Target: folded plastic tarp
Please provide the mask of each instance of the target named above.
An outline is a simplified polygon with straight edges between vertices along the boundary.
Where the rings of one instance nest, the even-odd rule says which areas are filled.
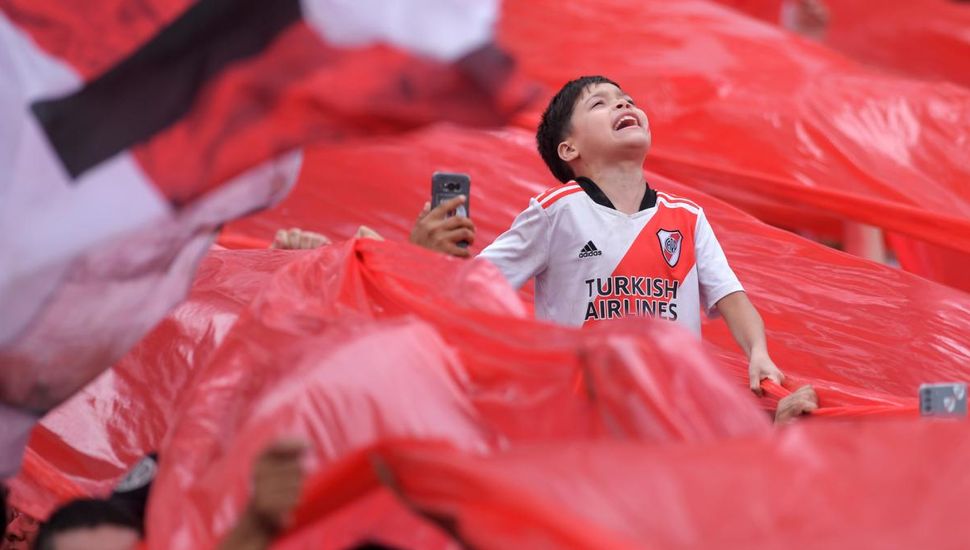
[[[970,67],[966,61],[970,56],[970,37],[966,31],[970,26],[970,7],[960,1],[948,0],[890,0],[876,5],[846,0],[826,0],[832,15],[825,43],[851,57],[893,72],[916,76],[934,81],[945,80],[970,88]]]
[[[248,252],[239,250],[228,259],[209,257],[203,261],[187,299],[178,306],[121,361],[59,407],[48,413],[32,432],[20,475],[10,481],[12,502],[25,513],[40,518],[46,517],[58,504],[80,496],[107,494],[115,482],[147,452],[159,449],[196,365],[205,363],[222,342],[241,310],[247,306],[273,272],[291,259],[293,255],[277,251]]]
[[[322,468],[359,447],[388,438],[419,437],[444,440],[470,452],[498,451],[527,442],[615,438],[651,441],[710,441],[720,437],[764,433],[769,420],[741,386],[732,383],[687,332],[664,325],[637,323],[619,324],[606,331],[579,331],[528,319],[516,294],[489,263],[449,261],[413,247],[360,240],[305,255],[277,272],[230,332],[218,353],[195,373],[165,447],[150,512],[153,546],[167,547],[175,540],[192,540],[202,547],[224,528],[226,511],[239,509],[247,492],[248,461],[274,438],[295,433],[310,440],[314,450],[311,468]],[[173,498],[183,501],[183,506],[170,507]]]
[[[46,483],[66,479],[84,491],[105,491],[140,452],[159,449],[162,467],[149,513],[153,547],[206,547],[227,529],[242,507],[251,458],[269,441],[281,435],[302,435],[313,444],[312,468],[319,471],[362,446],[395,437],[443,440],[469,454],[494,453],[540,442],[622,438],[649,444],[707,442],[766,431],[768,418],[746,390],[746,365],[720,321],[705,325],[704,332],[719,363],[714,367],[692,340],[665,323],[613,323],[591,332],[567,329],[531,320],[528,308],[489,264],[451,259],[406,245],[363,241],[310,252],[214,251],[204,262],[189,301],[182,305],[108,376],[47,418],[31,446],[41,461],[15,481],[14,493],[45,496],[39,516],[62,498]],[[967,380],[970,299],[964,294],[899,271],[844,255],[764,224],[722,202],[649,172],[646,177],[659,189],[689,197],[703,205],[730,260],[767,322],[771,355],[790,378],[790,388],[807,382],[818,386],[824,410],[863,411],[882,406],[911,415],[917,384],[930,380]],[[227,229],[258,238],[290,224],[322,231],[338,239],[367,223],[393,240],[403,240],[429,192],[429,174],[435,169],[462,169],[472,174],[472,214],[480,230],[475,252],[507,226],[526,201],[549,186],[549,177],[532,149],[531,136],[522,130],[486,132],[440,126],[399,138],[308,151],[301,183],[281,207]],[[305,532],[311,541],[351,541],[375,534],[420,547],[447,547],[447,538],[398,505],[386,490],[370,494]],[[670,518],[706,495],[698,493],[669,507]],[[816,460],[827,464],[829,454],[815,453]]]
[[[523,318],[510,290],[497,284],[492,266],[447,261],[411,247],[363,241],[302,256],[278,272],[232,331],[217,356],[195,377],[162,456],[196,458],[163,462],[149,517],[159,549],[181,539],[205,547],[243,504],[249,462],[271,439],[295,433],[312,441],[315,456],[310,468],[326,470],[336,459],[371,441],[407,436],[446,441],[470,454],[493,454],[540,442],[629,439],[655,445],[679,441],[691,445],[765,432],[767,418],[745,394],[744,385],[706,368],[690,338],[664,324],[617,323],[597,332],[554,327]],[[398,529],[389,532],[373,520],[372,507],[387,503],[370,494],[368,500],[334,526],[323,520],[295,547],[376,537],[414,548],[421,544]],[[519,529],[481,529],[492,537],[475,541],[487,548],[504,548],[511,539],[526,547],[532,540]],[[685,491],[678,506],[665,505],[667,522],[711,499],[711,494]],[[493,486],[488,480],[455,488],[455,497],[473,508]],[[499,506],[528,525],[531,515],[544,513],[529,500],[509,499]],[[729,472],[736,464],[708,447],[706,468]],[[384,510],[398,525],[413,520],[412,512],[395,512]],[[717,537],[711,525],[700,522],[688,529],[702,528],[697,536]],[[439,488],[443,479],[425,471],[420,482]],[[544,455],[531,457],[537,473],[552,462]],[[604,501],[615,500],[623,495],[610,486],[602,487]],[[559,498],[582,501],[589,495],[578,489]],[[866,403],[867,393],[855,387],[857,394],[839,397]],[[339,471],[333,475],[357,485],[357,474]],[[574,524],[574,530],[595,534],[594,523]],[[605,459],[604,471],[630,459]],[[755,540],[779,527],[776,523],[751,536]],[[811,457],[828,465],[828,455],[818,450]],[[556,531],[532,526],[545,537]],[[843,458],[846,448],[840,445],[831,449]],[[940,374],[930,365],[926,376]]]
[[[659,189],[694,200],[704,207],[730,262],[767,324],[771,350],[781,368],[798,377],[804,372],[822,373],[832,382],[870,391],[867,400],[876,402],[880,393],[893,394],[893,403],[914,403],[917,386],[929,375],[913,365],[929,365],[940,379],[961,378],[968,352],[965,333],[968,295],[896,270],[857,259],[765,225],[725,203],[649,171],[646,179]],[[393,240],[406,240],[418,210],[430,196],[430,173],[437,169],[466,171],[472,179],[471,214],[479,233],[471,248],[475,254],[504,230],[533,197],[556,184],[534,150],[532,133],[516,129],[488,133],[439,125],[399,139],[383,139],[367,144],[308,150],[301,179],[291,197],[274,210],[229,225],[227,232],[269,238],[279,228],[294,226],[320,231],[336,239],[352,236],[359,224],[366,224]],[[740,381],[746,376],[744,361],[720,320],[704,326],[705,339],[714,343]]]
[[[523,71],[549,87],[550,95],[568,80],[584,74],[603,74],[618,81],[649,114],[655,147],[647,167],[726,200],[777,226],[837,237],[844,219],[878,226],[902,239],[893,241],[903,268],[965,290],[970,288],[966,266],[970,264],[970,168],[965,154],[970,137],[970,89],[948,84],[905,79],[868,69],[822,46],[709,1],[603,1],[595,3],[536,1],[505,4],[499,35],[522,64]],[[520,119],[525,128],[535,128],[538,114]],[[868,9],[882,10],[882,2]]]
[[[361,7],[385,2],[288,2],[279,6],[264,3],[205,0],[194,3],[166,27],[178,10],[115,0],[92,0],[81,17],[57,1],[11,2],[0,3],[0,97],[0,172],[8,175],[0,189],[0,393],[4,430],[0,432],[0,477],[14,472],[34,419],[70,397],[125,354],[184,297],[196,267],[223,223],[279,201],[297,177],[302,144],[406,131],[433,121],[451,120],[471,125],[504,125],[525,99],[510,89],[512,64],[490,42],[497,2],[485,0],[474,10],[438,10],[436,0],[397,13],[403,32],[379,18],[361,17]],[[446,22],[454,40],[430,40],[420,28]],[[354,22],[343,34],[322,31]],[[27,226],[46,229],[23,232]]]
[[[427,443],[396,442],[359,452],[309,484],[306,503],[298,512],[298,522],[312,526],[329,507],[378,489],[395,493],[400,507],[419,511],[472,548],[742,548],[746,549],[911,548],[960,548],[970,533],[962,504],[970,490],[970,477],[965,466],[970,450],[967,423],[922,422],[803,424],[772,435],[687,445],[655,446],[631,442],[576,442],[528,446],[485,458]],[[299,548],[305,534],[298,531],[278,548]]]
[[[877,3],[868,3],[851,0],[821,0],[829,14],[829,21],[825,31],[824,44],[850,57],[890,72],[933,80],[946,80],[970,88],[970,68],[966,61],[970,55],[970,39],[966,31],[970,26],[970,10],[958,0],[887,0]],[[771,23],[779,23],[782,9],[782,0],[716,0],[721,4],[727,5],[744,13]]]

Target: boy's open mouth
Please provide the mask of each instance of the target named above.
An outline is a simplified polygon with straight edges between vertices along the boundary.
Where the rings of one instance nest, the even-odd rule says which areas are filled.
[[[640,127],[639,120],[634,116],[629,114],[621,117],[614,123],[613,130],[620,130],[632,127]]]

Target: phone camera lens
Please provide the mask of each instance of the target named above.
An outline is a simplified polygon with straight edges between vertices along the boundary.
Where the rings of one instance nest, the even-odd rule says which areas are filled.
[[[456,192],[459,190],[459,186],[457,183],[453,182],[449,182],[445,184],[445,189],[448,191],[452,192]]]

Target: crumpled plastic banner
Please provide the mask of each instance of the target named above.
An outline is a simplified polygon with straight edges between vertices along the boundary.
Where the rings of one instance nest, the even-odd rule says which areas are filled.
[[[460,49],[448,48],[448,62],[377,42],[391,30],[385,26],[353,47],[322,40],[313,30],[319,11],[307,23],[296,0],[277,10],[259,1],[246,4],[214,0],[196,3],[171,25],[152,35],[178,12],[146,3],[93,0],[81,17],[56,1],[0,2],[0,40],[5,70],[14,77],[4,79],[0,172],[9,173],[0,189],[0,264],[0,310],[0,398],[7,407],[0,460],[0,475],[8,477],[16,467],[33,420],[71,396],[122,356],[184,296],[199,261],[222,223],[278,202],[296,179],[302,144],[409,131],[434,121],[449,120],[472,126],[503,126],[531,95],[529,83],[516,78],[510,58],[487,41],[491,36],[494,1],[481,2],[475,18],[450,30],[472,34]],[[268,21],[261,9],[281,17],[268,28],[242,24]],[[407,14],[418,19],[430,7],[424,3]],[[152,81],[171,83],[173,89],[159,91]],[[114,109],[115,98],[134,112]],[[112,66],[133,48],[143,46],[131,56]],[[31,223],[46,230],[22,232]],[[101,107],[117,115],[111,124]],[[153,95],[164,94],[167,101],[152,101]],[[362,23],[355,31],[371,31]]]
[[[965,152],[970,141],[970,89],[946,83],[911,80],[867,68],[822,46],[713,2],[685,0],[679,2],[602,0],[595,3],[535,1],[506,3],[499,35],[521,62],[523,72],[548,86],[550,95],[568,80],[583,74],[603,74],[619,82],[649,115],[655,145],[646,167],[724,199],[773,225],[838,238],[844,219],[869,224],[898,236],[892,241],[904,269],[967,291],[970,286],[970,187],[970,163]],[[535,128],[538,112],[518,119],[525,128]],[[868,9],[883,10],[882,2]]]
[[[368,224],[392,242],[343,242],[315,252],[214,251],[204,260],[189,298],[110,372],[48,416],[34,433],[23,470],[12,484],[14,504],[38,518],[76,494],[103,494],[144,451],[159,450],[162,464],[149,508],[149,548],[208,548],[229,528],[244,504],[252,459],[267,442],[286,434],[310,440],[312,479],[298,514],[300,523],[279,548],[342,548],[369,537],[416,548],[455,548],[447,530],[485,549],[512,545],[684,547],[820,547],[961,546],[968,535],[958,516],[966,493],[966,423],[876,422],[876,416],[914,416],[916,388],[924,381],[970,381],[970,296],[957,290],[834,251],[759,222],[727,201],[777,225],[832,234],[844,218],[873,223],[909,239],[969,251],[966,151],[968,91],[880,75],[816,45],[704,1],[559,3],[543,1],[506,3],[500,33],[527,73],[552,89],[581,73],[605,73],[629,89],[650,114],[656,147],[646,166],[651,185],[702,204],[730,260],[767,324],[770,352],[790,380],[759,403],[746,389],[746,364],[720,320],[704,325],[705,348],[668,324],[625,322],[582,332],[531,320],[529,306],[487,264],[449,259],[402,244],[428,193],[433,170],[463,171],[472,175],[472,215],[478,226],[477,252],[509,224],[530,198],[555,184],[533,149],[535,112],[521,118],[520,128],[488,133],[443,125],[409,134],[308,150],[298,188],[278,209],[226,227],[226,242],[260,244],[282,226],[318,230],[339,241]],[[779,396],[805,382],[817,386],[822,408],[803,425],[773,433],[766,412]],[[953,254],[951,263],[919,273],[949,282],[964,256]]]
[[[780,356],[779,365],[797,376],[799,367],[824,372],[831,381],[905,398],[910,405],[925,374],[911,365],[933,364],[941,379],[960,378],[970,349],[962,332],[970,298],[965,294],[888,267],[860,260],[766,225],[721,201],[648,170],[645,177],[657,189],[689,198],[703,206],[733,267],[766,321],[772,354]],[[417,212],[430,195],[430,173],[437,169],[467,172],[472,177],[472,215],[478,231],[472,250],[478,252],[506,228],[531,198],[556,184],[534,150],[532,133],[520,129],[480,132],[441,125],[397,139],[306,151],[306,163],[295,191],[276,209],[227,226],[228,233],[271,238],[277,228],[295,226],[318,231],[336,238],[347,238],[363,223],[393,240],[406,240]],[[744,362],[721,320],[704,325],[704,336],[733,367],[739,381],[744,377]],[[859,367],[861,363],[880,365],[867,370]]]
[[[299,529],[278,548],[297,548],[324,509],[351,496],[393,492],[401,509],[417,510],[472,548],[743,548],[747,549],[908,548],[959,548],[970,534],[962,506],[970,487],[965,461],[970,452],[967,423],[868,423],[805,424],[766,436],[719,441],[708,444],[659,446],[632,442],[590,441],[533,445],[485,458],[424,442],[392,442],[358,452],[309,484],[306,503],[297,513],[298,526],[308,525],[306,534]]]
[[[529,442],[613,438],[652,441],[709,441],[722,437],[765,433],[769,419],[739,385],[733,384],[686,331],[658,324],[624,323],[605,331],[580,331],[529,319],[517,295],[489,263],[451,261],[415,247],[359,240],[306,255],[277,272],[234,327],[213,360],[196,372],[165,449],[149,516],[154,532],[202,542],[223,524],[220,514],[240,508],[247,490],[248,460],[272,439],[293,432],[310,439],[314,457],[310,468],[322,468],[359,447],[388,438],[417,437],[449,441],[468,452],[500,451]],[[177,511],[166,503],[192,493],[194,504]],[[186,455],[208,459],[168,461],[164,457]]]
[[[970,68],[965,61],[970,55],[970,38],[966,31],[970,24],[970,9],[958,0],[887,0],[877,3],[869,3],[852,0],[820,0],[830,16],[824,34],[824,44],[852,58],[890,72],[936,81],[943,79],[970,88]],[[783,0],[717,0],[717,2],[739,10],[744,13],[771,23],[779,23]]]
[[[966,32],[970,25],[970,7],[960,1],[946,0],[888,0],[877,5],[849,0],[825,0],[832,14],[830,26],[826,34],[825,44],[853,58],[896,73],[915,76],[932,81],[944,80],[970,88],[970,69],[966,61],[970,54],[970,35]]]
[[[253,241],[292,224],[343,239],[363,223],[383,233],[391,242],[356,241],[311,252],[264,250],[215,250],[206,258],[189,299],[107,376],[46,419],[30,447],[45,459],[15,481],[14,494],[45,495],[40,516],[60,499],[42,473],[52,471],[87,492],[105,491],[140,452],[159,449],[162,463],[149,513],[150,547],[210,547],[236,518],[245,498],[250,461],[268,441],[283,435],[301,435],[313,444],[311,469],[322,472],[360,448],[392,438],[444,441],[472,457],[497,456],[524,446],[596,440],[628,440],[652,447],[678,441],[686,449],[735,438],[766,437],[771,396],[759,403],[746,391],[746,364],[719,320],[704,325],[707,353],[675,327],[661,323],[614,323],[597,330],[568,329],[530,320],[530,309],[487,262],[454,260],[401,243],[428,194],[433,169],[461,169],[472,175],[472,215],[478,225],[477,251],[504,229],[527,200],[547,188],[551,179],[532,149],[532,135],[520,129],[485,132],[442,125],[405,136],[307,152],[302,180],[280,208],[229,226],[226,233]],[[703,206],[731,262],[766,321],[772,357],[789,376],[788,388],[811,382],[818,388],[822,409],[846,415],[877,412],[913,416],[916,390],[921,381],[968,380],[970,300],[965,294],[900,271],[845,255],[765,224],[715,198],[648,171],[647,178],[658,189],[692,198]],[[372,536],[420,548],[446,548],[454,543],[418,513],[401,505],[387,484],[375,491],[349,491],[333,515],[317,516],[280,547],[340,547]],[[823,447],[810,451],[817,464],[846,460],[843,446]],[[698,491],[666,507],[670,520],[707,497]],[[702,467],[728,472],[736,465],[713,453]],[[628,540],[590,520],[584,527]],[[72,431],[83,419],[87,432]],[[59,448],[42,446],[57,437]],[[582,501],[579,492],[562,497]]]

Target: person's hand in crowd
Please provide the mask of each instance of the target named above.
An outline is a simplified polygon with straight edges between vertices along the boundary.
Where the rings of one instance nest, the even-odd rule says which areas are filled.
[[[274,537],[289,525],[292,519],[292,513],[299,499],[305,475],[301,463],[307,448],[305,442],[293,440],[283,440],[275,443],[262,452],[254,464],[252,476],[252,492],[245,511],[235,526],[220,546],[220,550],[261,550],[267,548]]]
[[[454,211],[466,202],[465,196],[459,196],[442,203],[434,209],[430,209],[430,203],[426,203],[411,232],[410,241],[425,248],[463,258],[470,257],[469,249],[458,246],[459,241],[467,241],[470,245],[475,239],[475,226],[469,218],[461,216],[449,216],[449,213]]]
[[[360,226],[357,231],[355,235],[356,238],[372,239],[373,240],[383,241],[384,239],[379,233],[372,229],[366,226]]]
[[[285,528],[290,520],[290,515],[299,498],[304,476],[301,461],[307,446],[301,441],[281,441],[272,445],[261,454],[254,467],[253,476],[253,490],[248,509],[260,523],[275,532]]]
[[[830,16],[829,10],[823,0],[787,0],[783,8],[783,22],[785,27],[802,35],[818,40],[822,40],[828,27]]]
[[[298,250],[315,249],[330,244],[331,241],[324,235],[311,231],[304,230],[297,228],[281,229],[277,232],[271,247],[275,249],[294,250]]]
[[[775,424],[786,424],[790,423],[800,416],[815,410],[818,408],[818,397],[812,386],[806,385],[785,397],[780,400],[775,415]]]
[[[5,550],[27,550],[33,547],[33,542],[37,535],[39,524],[37,520],[13,507],[6,508],[6,515],[5,519],[6,523],[3,541],[0,544],[0,549]]]
[[[766,353],[752,353],[749,363],[749,377],[750,389],[760,397],[763,393],[760,387],[761,380],[769,379],[780,386],[784,380],[784,375]]]

